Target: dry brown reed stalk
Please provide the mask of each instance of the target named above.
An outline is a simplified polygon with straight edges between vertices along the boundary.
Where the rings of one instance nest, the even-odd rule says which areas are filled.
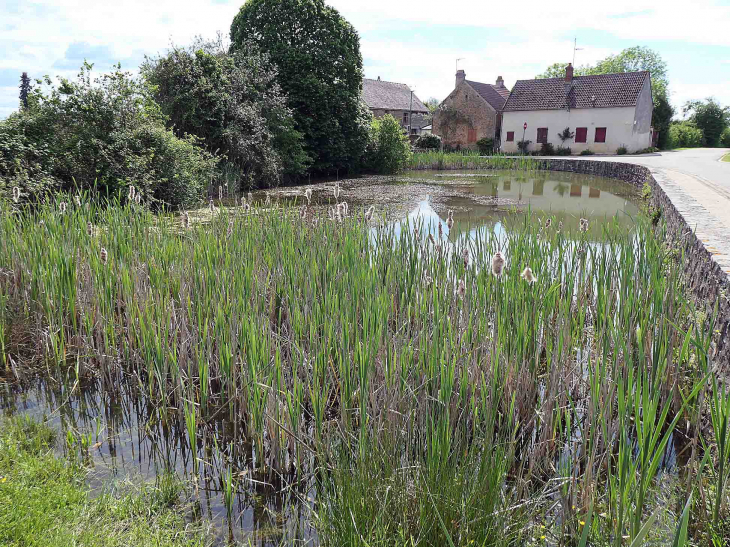
[[[103,246],[100,251],[100,257],[102,264],[106,265],[108,260],[108,253],[107,251]]]
[[[536,282],[537,281],[537,277],[533,274],[533,272],[529,266],[523,270],[521,274],[521,278],[531,284]]]
[[[19,202],[21,194],[20,188],[16,186],[17,187],[13,187],[12,194],[14,203],[18,203]]]
[[[448,218],[446,223],[449,230],[451,230],[454,224],[453,213],[453,212],[451,209],[448,213]]]
[[[492,272],[495,276],[499,277],[502,275],[505,263],[505,259],[502,253],[498,251],[492,258]]]

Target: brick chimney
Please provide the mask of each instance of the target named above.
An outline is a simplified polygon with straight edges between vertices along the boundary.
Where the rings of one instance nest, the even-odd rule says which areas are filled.
[[[567,83],[571,83],[573,79],[573,68],[571,63],[569,63],[566,68],[565,71],[565,82]]]
[[[461,69],[458,69],[456,73],[456,82],[455,87],[459,87],[457,86],[464,81],[465,81],[465,71]]]
[[[505,87],[503,78],[501,77],[503,76],[498,76],[497,80],[496,81],[496,86],[499,88],[503,88]]]

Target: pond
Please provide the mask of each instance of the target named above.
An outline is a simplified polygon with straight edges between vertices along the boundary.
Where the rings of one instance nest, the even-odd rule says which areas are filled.
[[[187,477],[193,473],[193,460],[197,457],[206,462],[200,482],[201,511],[219,524],[221,543],[228,537],[222,479],[225,458],[233,458],[242,484],[238,491],[234,512],[235,535],[261,545],[277,545],[284,541],[314,539],[315,534],[306,515],[306,507],[312,500],[312,483],[256,466],[255,446],[248,446],[231,454],[226,447],[234,439],[236,424],[213,420],[207,423],[204,435],[221,449],[204,453],[211,443],[191,452],[184,423],[167,419],[142,391],[132,386],[111,394],[104,391],[99,383],[88,379],[78,384],[69,376],[66,381],[32,377],[21,383],[0,378],[0,405],[5,414],[26,414],[47,420],[58,429],[63,440],[69,431],[74,439],[87,435],[85,454],[92,469],[88,478],[93,489],[101,488],[113,479],[131,477],[135,480],[150,480],[166,469]],[[386,222],[399,224],[406,219],[421,221],[433,233],[441,222],[450,241],[473,235],[479,227],[487,226],[496,231],[502,229],[504,217],[523,214],[529,210],[540,220],[550,217],[555,224],[564,223],[566,233],[578,232],[579,218],[591,219],[590,238],[600,243],[602,225],[611,221],[630,226],[638,212],[638,190],[630,185],[608,179],[567,173],[498,171],[480,172],[436,172],[421,171],[390,177],[365,177],[341,181],[342,193],[340,199],[348,202],[352,211],[358,212],[372,205]],[[323,216],[334,203],[332,182],[312,184],[312,204]],[[304,187],[269,190],[268,199],[299,205],[304,202]],[[61,442],[58,449],[66,455],[79,451],[78,444]],[[453,211],[455,226],[450,233],[445,226],[449,211]],[[263,192],[256,192],[253,200],[263,202],[266,197]]]

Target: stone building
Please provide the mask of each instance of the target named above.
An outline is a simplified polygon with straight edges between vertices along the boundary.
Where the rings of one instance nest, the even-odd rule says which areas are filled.
[[[404,130],[413,135],[420,134],[422,128],[430,125],[430,113],[428,109],[406,84],[383,81],[378,76],[378,79],[363,79],[362,97],[376,119],[389,114],[399,121]]]
[[[499,143],[501,124],[501,111],[510,92],[500,75],[494,85],[490,84],[466,80],[464,69],[456,72],[456,84],[454,89],[440,105],[434,114],[433,125],[433,133],[441,137],[444,145],[455,148],[463,148],[476,149],[476,143],[484,137],[493,139],[496,147]]]
[[[518,141],[530,141],[527,151],[541,150],[543,144],[571,148],[573,155],[587,149],[597,153],[616,154],[618,147],[625,147],[629,153],[651,147],[653,134],[651,126],[653,107],[650,75],[647,71],[573,77],[573,66],[568,64],[564,78],[533,79],[517,81],[503,109],[503,128],[502,151],[509,153],[519,152]],[[564,142],[560,135],[568,137]]]

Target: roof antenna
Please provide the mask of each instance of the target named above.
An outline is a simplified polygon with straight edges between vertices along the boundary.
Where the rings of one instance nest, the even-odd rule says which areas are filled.
[[[458,62],[461,60],[465,60],[465,58],[457,58],[456,61],[456,70],[458,73]]]
[[[574,39],[573,58],[572,66],[575,67],[575,61],[576,51],[581,51],[584,49],[582,48],[577,48],[577,35]]]

